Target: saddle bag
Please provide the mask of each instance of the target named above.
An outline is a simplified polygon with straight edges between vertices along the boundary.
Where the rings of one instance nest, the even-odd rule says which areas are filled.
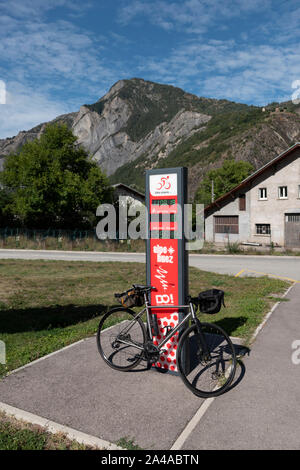
[[[201,312],[203,313],[210,314],[214,314],[219,312],[222,306],[222,304],[225,308],[224,297],[224,291],[217,289],[211,289],[202,292],[198,294],[199,307]]]
[[[134,307],[138,307],[143,305],[144,303],[144,299],[143,295],[139,293],[133,288],[121,293],[115,293],[114,295],[117,300],[122,306],[127,308]]]

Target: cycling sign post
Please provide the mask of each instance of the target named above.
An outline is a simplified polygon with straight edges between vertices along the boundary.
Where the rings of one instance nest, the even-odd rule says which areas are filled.
[[[184,311],[177,308],[172,309],[172,305],[186,305],[188,292],[188,258],[184,233],[185,221],[184,206],[187,202],[187,169],[182,167],[178,168],[146,170],[146,202],[148,222],[147,227],[147,238],[146,261],[147,284],[156,287],[151,293],[151,305],[157,307],[152,309],[153,320],[157,325],[156,336],[153,337],[153,341],[156,345],[167,336],[168,332],[183,319]],[[155,367],[177,373],[176,354],[179,336],[175,334],[167,344]]]

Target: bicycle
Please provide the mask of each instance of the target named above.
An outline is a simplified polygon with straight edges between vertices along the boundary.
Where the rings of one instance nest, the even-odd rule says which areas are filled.
[[[154,287],[134,284],[132,289],[122,294],[115,294],[124,306],[114,308],[105,314],[99,324],[97,335],[97,344],[100,355],[111,368],[122,371],[128,371],[136,367],[142,360],[146,360],[150,366],[158,362],[159,358],[164,354],[164,346],[176,335],[180,333],[176,359],[179,374],[185,384],[195,395],[205,398],[222,395],[228,388],[234,377],[237,363],[234,346],[226,332],[220,327],[214,324],[200,322],[196,315],[197,309],[205,313],[215,313],[220,310],[224,295],[223,291],[215,289],[203,292],[196,297],[188,297],[188,304],[176,306],[172,305],[162,306],[151,306],[147,297]],[[153,339],[157,332],[157,323],[150,309],[173,309],[188,310],[188,312],[180,322],[170,330],[167,329],[166,335],[160,343],[155,346]],[[145,305],[143,309],[136,313],[128,307]],[[182,332],[182,326],[191,319],[191,325]],[[186,358],[187,350],[190,355],[189,366],[187,369]],[[146,326],[142,317],[146,312]]]

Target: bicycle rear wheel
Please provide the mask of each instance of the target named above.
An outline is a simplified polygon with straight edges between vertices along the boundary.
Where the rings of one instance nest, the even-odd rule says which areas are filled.
[[[216,325],[207,323],[200,323],[201,327],[202,337],[205,341],[207,350],[204,352],[198,331],[198,327],[195,323],[183,333],[178,346],[177,361],[180,374],[182,379],[189,389],[196,395],[200,397],[206,398],[219,395],[225,392],[230,385],[234,377],[236,368],[236,359],[234,346],[226,332]],[[187,350],[189,355],[189,369],[185,371],[186,365],[186,358]]]
[[[139,364],[143,357],[143,351],[138,347],[142,348],[146,340],[146,330],[141,318],[134,319],[135,313],[129,309],[117,307],[106,313],[99,323],[97,334],[97,345],[100,355],[107,364],[114,369],[125,371],[131,370]]]

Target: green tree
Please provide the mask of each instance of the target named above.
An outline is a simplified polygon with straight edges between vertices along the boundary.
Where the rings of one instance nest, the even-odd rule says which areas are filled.
[[[5,189],[1,188],[0,189],[0,226],[4,227],[5,226],[11,225],[13,222],[13,216],[10,210],[9,206],[11,202],[12,198],[10,194]]]
[[[53,124],[47,126],[45,131],[40,138],[25,144],[18,155],[11,155],[6,158],[3,171],[0,175],[0,181],[5,189],[9,191],[12,196],[11,200],[4,209],[12,212],[22,225],[35,228],[56,227],[64,228],[89,227],[96,223],[95,211],[98,205],[111,200],[111,190],[107,179],[95,162],[93,162],[84,149],[77,144],[77,139],[65,124]]]
[[[254,169],[252,165],[248,162],[244,161],[225,160],[223,166],[217,169],[210,170],[202,181],[195,196],[195,202],[204,204],[205,206],[211,203],[212,197],[212,181],[214,186],[214,194],[216,199],[229,191],[250,175]]]

